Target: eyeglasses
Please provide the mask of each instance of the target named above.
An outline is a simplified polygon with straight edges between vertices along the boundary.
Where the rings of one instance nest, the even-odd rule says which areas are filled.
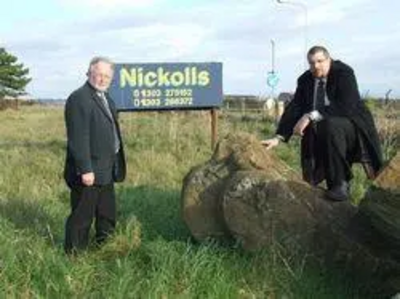
[[[91,75],[96,78],[100,79],[104,79],[108,80],[112,79],[112,75],[108,74],[99,73],[95,72],[94,71]]]
[[[321,64],[328,60],[328,58],[324,57],[326,58],[322,58],[314,60],[310,60],[308,61],[309,65],[314,65]]]

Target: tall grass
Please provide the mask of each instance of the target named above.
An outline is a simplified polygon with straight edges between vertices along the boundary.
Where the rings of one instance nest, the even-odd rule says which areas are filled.
[[[197,243],[193,241],[180,216],[180,194],[182,179],[191,167],[208,159],[211,153],[210,117],[207,112],[121,113],[121,124],[127,153],[128,173],[126,182],[117,186],[119,220],[115,236],[101,249],[91,248],[87,253],[71,258],[64,255],[62,248],[65,219],[69,212],[69,194],[62,178],[65,149],[65,137],[62,108],[23,107],[18,111],[0,111],[0,240],[0,298],[275,298],[367,298],[364,293],[338,270],[318,268],[304,261],[285,258],[273,249],[252,253],[245,253],[233,244]],[[263,138],[273,133],[274,125],[264,118],[247,119],[242,116],[231,118],[223,114],[219,119],[219,136],[237,130],[252,132]],[[279,155],[299,169],[297,146],[284,146]]]

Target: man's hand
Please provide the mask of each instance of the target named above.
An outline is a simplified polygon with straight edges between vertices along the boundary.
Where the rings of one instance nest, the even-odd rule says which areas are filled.
[[[269,150],[279,145],[280,139],[277,137],[275,137],[270,139],[264,140],[263,141],[262,139],[261,144],[266,147],[267,150]]]
[[[302,136],[304,135],[304,131],[306,128],[311,122],[310,118],[308,114],[306,114],[302,116],[296,124],[293,130],[293,134],[298,134],[296,135]]]
[[[95,180],[95,176],[93,172],[89,172],[89,173],[82,174],[81,176],[82,184],[86,186],[91,186],[93,185]]]

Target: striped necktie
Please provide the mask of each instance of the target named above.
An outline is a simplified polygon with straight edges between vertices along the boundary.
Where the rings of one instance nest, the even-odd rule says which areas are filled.
[[[106,110],[110,117],[111,116],[112,118],[112,114],[110,109],[109,104],[105,95],[102,91],[101,93],[100,91],[99,96],[102,100],[103,104],[106,109]]]

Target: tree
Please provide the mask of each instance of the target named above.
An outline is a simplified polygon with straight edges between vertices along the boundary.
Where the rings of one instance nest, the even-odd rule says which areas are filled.
[[[28,77],[29,69],[25,67],[22,63],[18,63],[17,57],[7,52],[4,48],[0,48],[0,100],[7,96],[14,97],[21,95],[26,94],[25,88],[32,79]]]

